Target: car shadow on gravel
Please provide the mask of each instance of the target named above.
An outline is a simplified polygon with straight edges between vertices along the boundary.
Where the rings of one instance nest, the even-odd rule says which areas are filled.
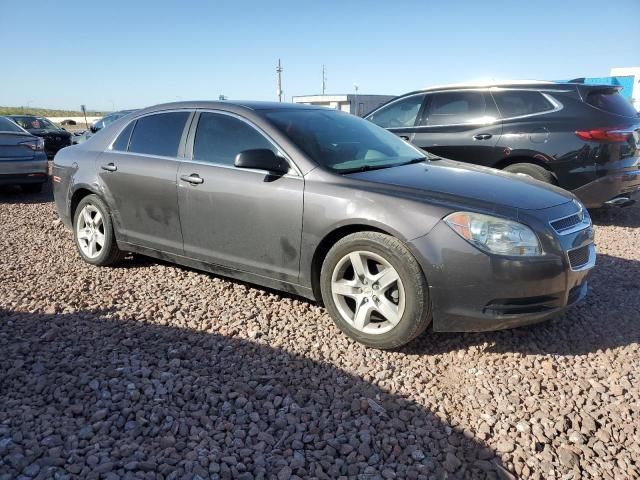
[[[432,355],[479,346],[487,352],[517,352],[527,354],[584,355],[640,342],[640,262],[606,255],[598,255],[596,267],[589,278],[590,289],[587,296],[582,302],[556,317],[541,323],[509,330],[481,333],[440,333],[428,332],[402,349],[403,353],[419,355]]]
[[[631,206],[620,208],[605,208],[589,211],[594,225],[599,226],[639,227],[640,227],[640,204],[635,204]]]
[[[34,193],[26,193],[18,186],[0,186],[0,204],[40,204],[53,202],[53,194],[50,182],[47,182],[40,193],[32,194]]]
[[[136,321],[112,319],[115,313],[104,311],[51,315],[0,311],[0,479],[23,475],[64,478],[63,473],[84,477],[121,478],[126,475],[154,479],[153,471],[167,478],[336,478],[341,475],[368,479],[389,478],[509,478],[495,454],[471,434],[452,427],[416,403],[394,395],[332,366],[261,344],[242,339]]]

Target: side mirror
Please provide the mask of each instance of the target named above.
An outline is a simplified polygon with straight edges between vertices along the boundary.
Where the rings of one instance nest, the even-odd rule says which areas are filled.
[[[237,154],[235,158],[234,165],[239,168],[265,170],[271,173],[285,175],[289,170],[289,165],[283,158],[276,156],[272,150],[268,149],[254,149],[243,151]]]
[[[89,130],[93,133],[97,133],[99,130],[96,126],[92,125],[89,128]]]

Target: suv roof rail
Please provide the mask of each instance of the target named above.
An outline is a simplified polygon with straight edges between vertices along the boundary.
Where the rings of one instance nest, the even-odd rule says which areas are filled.
[[[542,80],[524,80],[521,79],[517,80],[498,80],[476,81],[463,82],[447,84],[436,85],[423,88],[422,91],[448,88],[463,87],[491,87],[496,86],[519,85],[528,85],[539,84],[543,85],[556,84],[557,82]]]

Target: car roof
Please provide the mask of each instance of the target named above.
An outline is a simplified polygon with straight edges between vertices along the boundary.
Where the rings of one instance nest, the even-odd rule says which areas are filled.
[[[220,109],[224,110],[230,107],[241,108],[257,111],[262,110],[328,110],[326,107],[300,104],[279,102],[259,101],[226,100],[222,101],[199,100],[201,101],[181,101],[155,105],[137,111],[137,113],[144,114],[160,110],[177,109]]]

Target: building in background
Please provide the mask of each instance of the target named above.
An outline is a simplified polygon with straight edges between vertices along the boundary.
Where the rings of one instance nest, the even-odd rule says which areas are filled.
[[[350,94],[338,94],[334,95],[317,95],[295,96],[292,98],[293,103],[320,106],[339,110],[353,114],[361,117],[382,104],[394,98],[394,95],[372,95]]]

